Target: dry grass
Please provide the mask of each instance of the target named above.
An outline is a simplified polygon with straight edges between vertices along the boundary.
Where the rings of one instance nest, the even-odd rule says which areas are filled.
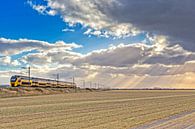
[[[0,88],[0,98],[11,97],[27,96],[40,95],[58,94],[66,93],[79,92],[86,92],[99,91],[97,90],[81,89],[77,88],[75,91],[75,89],[67,88],[47,88],[31,87],[10,87],[8,88]]]
[[[27,128],[38,129],[46,128],[79,129],[124,129],[134,127],[160,119],[176,114],[184,112],[192,111],[195,107],[195,91],[189,91],[185,90],[173,91],[174,90],[166,91],[161,90],[151,91],[140,91],[117,90],[115,91],[94,92],[82,93],[61,94],[53,95],[33,96],[23,97],[1,98],[0,101],[0,128],[27,129]],[[190,121],[194,121],[191,119],[195,117],[189,116]]]

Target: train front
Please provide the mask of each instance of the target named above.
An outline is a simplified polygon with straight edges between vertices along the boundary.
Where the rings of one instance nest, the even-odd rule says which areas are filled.
[[[10,83],[12,87],[16,87],[17,85],[17,77],[16,76],[12,76],[10,80]]]

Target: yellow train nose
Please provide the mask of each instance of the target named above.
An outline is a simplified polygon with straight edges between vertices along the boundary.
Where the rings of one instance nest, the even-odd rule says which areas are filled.
[[[12,81],[11,86],[14,87],[15,85],[14,81],[13,83]]]

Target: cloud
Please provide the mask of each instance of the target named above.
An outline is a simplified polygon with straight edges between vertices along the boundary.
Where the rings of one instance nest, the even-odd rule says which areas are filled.
[[[117,0],[120,4],[117,5],[119,6],[108,6],[108,8],[103,8],[105,9],[104,14],[111,18],[111,19],[116,20],[120,23],[130,23],[140,30],[146,31],[152,33],[160,34],[169,36],[172,40],[177,41],[181,41],[180,44],[183,48],[191,51],[195,51],[195,43],[194,45],[195,39],[194,35],[195,31],[194,29],[195,25],[194,23],[195,19],[195,1],[193,0],[186,0],[182,1],[174,0],[151,0],[147,1],[143,0]]]
[[[0,58],[0,65],[7,66],[19,66],[20,64],[18,60],[12,60],[10,56],[3,56],[1,57]]]
[[[99,51],[94,51],[80,58],[77,59],[72,63],[76,65],[78,64],[83,63],[94,65],[104,66],[121,67],[131,67],[132,65],[139,64],[155,64],[172,65],[183,64],[188,61],[195,60],[195,53],[184,50],[181,46],[177,44],[175,45],[170,45],[166,38],[162,36],[161,36],[153,38],[156,40],[152,40],[153,44],[154,45],[147,45],[143,43],[137,43],[125,45],[124,44],[120,44],[116,46],[112,46],[107,49],[97,50]]]
[[[68,28],[61,30],[64,32],[75,32],[75,30],[73,29],[66,29]]]
[[[41,14],[46,15],[47,14],[53,16],[57,14],[58,13],[54,10],[47,10],[47,6],[41,5],[34,5],[32,1],[28,0],[27,3],[35,10]]]
[[[14,40],[12,39],[0,38],[0,54],[3,55],[9,56],[10,55],[20,54],[20,53],[34,50],[41,51],[45,51],[43,52],[50,50],[50,51],[67,50],[73,50],[71,49],[82,47],[81,45],[78,45],[74,43],[66,43],[62,41],[58,41],[54,43],[51,43],[43,41],[36,40],[22,39]]]
[[[167,87],[174,87],[173,83],[176,83],[176,81],[172,81],[169,85],[166,83],[162,83],[163,80],[169,82],[171,76],[173,76],[178,79],[183,77],[187,78],[187,75],[195,73],[195,62],[195,55],[193,52],[189,52],[185,50],[179,45],[170,45],[165,36],[160,36],[158,37],[152,37],[150,42],[157,42],[152,45],[147,45],[144,43],[126,44],[113,45],[106,49],[96,50],[86,54],[81,54],[76,52],[70,51],[48,51],[36,53],[32,53],[22,57],[21,61],[29,64],[35,69],[33,73],[36,77],[36,73],[40,73],[39,76],[48,77],[52,77],[53,73],[59,73],[62,79],[66,78],[70,78],[76,76],[78,84],[82,86],[82,80],[97,82],[104,84],[108,84],[112,87],[126,87],[143,88],[144,86],[149,88],[157,86],[162,87],[166,87],[161,84],[166,84]],[[151,79],[159,79],[157,83],[149,83],[155,80]]]
[[[41,68],[48,67],[48,70],[44,71],[50,73],[51,68],[59,71],[58,68],[62,69],[64,67],[70,69],[67,71],[72,71],[71,68],[76,73],[83,73],[84,76],[86,76],[86,72],[83,71],[88,71],[92,75],[99,75],[103,76],[106,75],[110,77],[117,75],[132,76],[132,75],[147,76],[145,75],[154,76],[160,76],[171,75],[184,74],[187,72],[195,72],[193,69],[195,63],[192,62],[195,60],[195,53],[184,50],[180,45],[170,45],[168,40],[164,36],[152,37],[150,42],[154,42],[153,45],[147,45],[144,43],[124,44],[120,44],[116,46],[113,45],[106,49],[96,50],[86,54],[81,54],[76,52],[63,50],[62,49],[57,51],[50,50],[42,52],[42,51],[35,53],[31,53],[22,57],[20,61],[24,63],[28,63],[37,68]],[[62,71],[64,76],[64,72],[69,75],[66,70]],[[79,74],[80,77],[82,74]]]
[[[34,3],[31,1],[28,2],[32,8],[39,12],[39,13],[44,14],[53,15],[53,13],[51,14],[49,13],[50,11],[55,12],[54,15],[59,14],[64,21],[65,22],[69,23],[70,26],[75,25],[79,23],[85,27],[89,27],[91,29],[90,33],[85,32],[85,34],[87,34],[104,37],[110,37],[110,36],[119,38],[124,37],[133,36],[141,32],[131,24],[129,23],[120,23],[115,20],[109,18],[103,11],[104,9],[108,7],[113,7],[120,3],[116,0],[84,0],[86,1],[80,0],[70,0],[72,1],[64,0],[65,1],[59,0],[46,0],[48,4],[44,5]]]
[[[50,66],[54,66],[54,67],[58,65],[71,65],[72,60],[79,58],[83,55],[82,54],[69,51],[62,50],[54,51],[53,50],[45,52],[31,53],[27,55],[25,55],[19,60],[24,63],[28,63],[32,65],[33,66],[46,66],[44,65]]]
[[[173,46],[165,36],[154,36],[152,37],[148,37],[148,42],[152,42],[152,45],[147,45],[148,43],[142,43],[126,44],[112,45],[106,49],[97,50],[84,54],[79,53],[73,51],[73,48],[81,47],[80,45],[74,44],[67,44],[63,42],[50,43],[42,41],[34,40],[20,39],[22,40],[5,39],[1,39],[1,46],[6,43],[5,49],[1,48],[1,54],[6,56],[1,56],[0,60],[1,64],[10,65],[14,66],[14,62],[19,66],[25,66],[30,65],[32,70],[32,76],[35,76],[49,78],[55,78],[54,74],[59,73],[61,80],[66,80],[70,81],[74,75],[79,86],[82,86],[82,80],[86,80],[87,84],[85,85],[89,85],[89,82],[104,84],[110,84],[106,86],[112,87],[123,88],[149,88],[157,86],[162,87],[184,87],[185,82],[190,88],[195,82],[188,76],[194,77],[195,69],[194,71],[195,63],[195,53],[183,49],[179,44],[174,45]],[[13,61],[10,55],[16,54],[21,52],[21,51],[25,52],[30,50],[37,50],[33,53],[24,54],[19,58]],[[9,72],[5,75],[20,74],[26,74],[17,68],[18,72],[14,72],[10,74],[10,71],[6,71]],[[1,79],[6,77],[0,77]],[[178,83],[179,80],[182,83]],[[7,78],[7,83],[9,80]],[[24,44],[27,43],[28,45]]]
[[[15,40],[11,39],[0,38],[0,63],[5,66],[6,65],[16,66],[21,65],[31,65],[33,76],[38,76],[54,78],[53,74],[60,73],[62,79],[76,76],[77,82],[83,80],[103,83],[107,84],[111,87],[134,88],[168,87],[173,88],[177,87],[182,88],[189,88],[195,85],[194,76],[195,78],[195,43],[194,33],[195,23],[195,12],[194,8],[195,4],[195,0],[187,0],[183,1],[173,0],[152,0],[148,1],[144,0],[44,0],[44,2],[38,3],[39,2],[29,0],[28,2],[31,7],[41,14],[55,16],[53,15],[58,15],[62,18],[64,22],[69,24],[70,28],[80,23],[85,30],[84,34],[89,35],[94,35],[100,37],[124,38],[142,33],[144,33],[146,37],[144,41],[140,43],[112,45],[108,48],[94,51],[84,54],[74,52],[73,48],[78,48],[83,46],[73,43],[66,43],[62,41],[51,43],[44,41],[24,39]],[[13,60],[12,56],[18,54],[35,50],[35,53],[24,54],[18,59]],[[10,71],[0,71],[0,73],[4,74],[8,77]],[[71,29],[64,29],[63,32],[75,32]],[[21,72],[10,72],[14,74],[18,74]]]
[[[194,31],[195,25],[195,0],[186,0],[178,2],[178,0],[152,0],[148,1],[142,0],[86,0],[70,0],[72,1],[64,0],[46,0],[46,5],[44,5],[33,3],[30,4],[34,9],[41,13],[45,13],[49,15],[48,11],[53,11],[60,15],[64,21],[70,24],[70,25],[81,24],[85,27],[91,28],[84,33],[87,34],[94,35],[102,37],[108,37],[112,36],[120,38],[129,36],[136,35],[142,32],[145,32],[157,35],[164,35],[169,37],[172,42],[170,43],[174,45],[179,43],[185,50],[195,51],[195,35],[194,37],[195,29]]]
[[[147,46],[143,44],[140,44],[128,45],[121,44],[117,46],[113,46],[107,49],[105,49],[94,51],[90,53],[89,53],[85,56],[76,60],[75,63],[75,64],[83,62],[84,63],[93,64],[91,65],[109,66],[113,66],[118,67],[129,66],[133,64],[137,64],[142,58],[145,58],[145,55],[149,54],[148,52],[150,48],[150,46]]]

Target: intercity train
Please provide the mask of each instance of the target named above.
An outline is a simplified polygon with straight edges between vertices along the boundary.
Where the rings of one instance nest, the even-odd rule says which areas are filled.
[[[31,77],[30,78],[26,76],[15,75],[11,77],[10,82],[11,86],[14,87],[44,87],[59,88],[76,88],[76,83],[72,82],[59,81],[50,79],[39,78]]]

